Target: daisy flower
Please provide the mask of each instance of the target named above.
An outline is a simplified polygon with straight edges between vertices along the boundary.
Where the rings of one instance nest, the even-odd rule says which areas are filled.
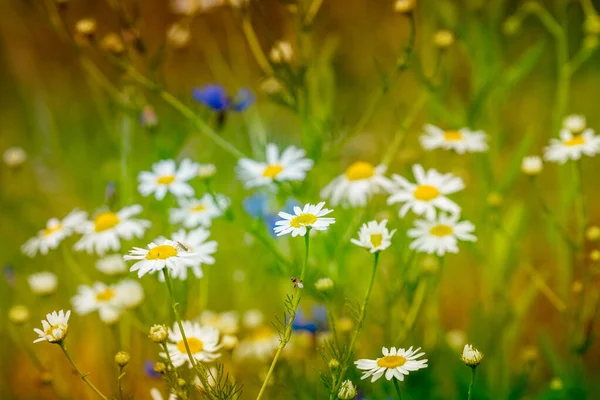
[[[408,237],[416,239],[410,243],[410,249],[441,256],[448,252],[451,253],[458,253],[458,248],[457,244],[459,239],[463,241],[477,241],[477,239],[472,233],[475,228],[471,222],[467,221],[458,222],[460,215],[448,215],[441,213],[438,217],[432,220],[416,220],[412,229],[408,230]]]
[[[68,330],[68,322],[70,315],[70,310],[65,313],[62,309],[58,312],[54,311],[46,315],[46,320],[42,320],[42,329],[35,328],[34,330],[40,337],[33,342],[35,343],[43,341],[47,341],[50,343],[60,343],[67,336]]]
[[[484,357],[484,354],[470,344],[465,344],[460,358],[466,365],[472,368],[476,368],[481,362]]]
[[[340,205],[348,205],[352,207],[364,207],[372,196],[387,190],[391,189],[391,183],[384,175],[386,171],[386,165],[380,165],[376,166],[364,161],[357,161],[348,166],[345,172],[332,180],[321,192],[321,197],[328,199],[333,206]]]
[[[441,148],[445,150],[454,150],[457,154],[462,154],[466,152],[484,152],[488,150],[487,139],[487,135],[482,131],[472,131],[468,128],[464,128],[457,130],[449,130],[445,131],[440,128],[430,124],[424,125],[424,134],[420,136],[421,146],[427,150],[431,150]]]
[[[544,150],[544,159],[547,161],[556,162],[563,164],[569,160],[579,160],[584,155],[591,157],[600,152],[600,136],[595,135],[594,130],[588,128],[581,131],[574,131],[567,129],[560,130],[560,139],[550,138],[550,144]]]
[[[585,116],[581,115],[569,115],[563,119],[562,128],[576,134],[583,132],[587,128],[587,124]]]
[[[398,381],[403,381],[405,375],[409,375],[410,372],[416,371],[427,367],[427,359],[417,359],[426,354],[423,352],[419,353],[420,348],[415,349],[411,346],[408,350],[401,348],[397,349],[393,347],[389,350],[385,347],[382,348],[383,357],[374,360],[366,359],[360,359],[354,362],[358,369],[365,371],[360,379],[365,379],[371,377],[371,382],[375,382],[385,374],[385,377],[388,381],[395,377]]]
[[[440,173],[434,169],[429,169],[426,173],[421,165],[415,164],[412,169],[416,181],[416,185],[410,182],[401,176],[394,174],[392,178],[396,184],[396,186],[387,201],[388,204],[400,203],[404,203],[398,212],[401,218],[405,216],[410,209],[417,215],[424,215],[429,219],[435,218],[437,208],[441,210],[456,213],[461,211],[460,207],[455,203],[447,198],[445,195],[455,193],[463,189],[465,186],[461,178],[456,177],[449,173],[445,174]]]
[[[112,324],[118,321],[124,310],[118,295],[117,285],[107,285],[100,282],[96,282],[92,286],[80,285],[77,290],[77,294],[71,300],[75,314],[84,315],[97,311],[101,320],[105,323]]]
[[[233,354],[234,359],[241,361],[246,360],[252,360],[265,361],[272,357],[279,346],[280,342],[279,335],[273,328],[266,326],[260,326],[252,330],[249,336],[240,341]]]
[[[129,254],[124,256],[124,260],[138,260],[130,269],[131,272],[138,271],[138,278],[146,274],[160,271],[167,267],[169,272],[173,272],[196,265],[196,254],[185,250],[181,246],[175,242],[170,240],[165,240],[162,244],[158,245],[154,243],[148,244],[148,249],[144,249],[135,247],[129,251]]]
[[[97,270],[107,275],[118,275],[127,272],[127,266],[123,259],[122,255],[118,254],[112,254],[100,259],[96,261],[95,265]]]
[[[22,252],[30,257],[35,256],[38,252],[44,255],[46,255],[50,249],[54,249],[59,245],[62,240],[78,230],[81,225],[86,219],[87,213],[75,209],[62,220],[54,218],[47,221],[46,228],[38,232],[37,236],[28,240],[21,248]]]
[[[390,246],[392,237],[396,231],[395,229],[389,232],[386,226],[388,220],[384,220],[379,223],[376,221],[371,221],[362,225],[359,234],[359,239],[351,239],[352,243],[367,249],[372,253],[384,250]]]
[[[200,362],[212,362],[221,356],[216,352],[220,349],[219,340],[219,331],[215,328],[211,326],[206,326],[202,327],[200,324],[189,321],[183,321],[182,324],[190,351],[194,359]],[[173,343],[167,343],[167,350],[174,366],[179,367],[187,363],[190,368],[194,366],[189,358],[181,332],[176,322],[173,327],[169,332],[169,340]],[[167,358],[167,354],[163,352],[159,355],[164,358]]]
[[[521,169],[524,174],[532,176],[537,175],[541,173],[543,169],[543,163],[541,157],[537,156],[527,156],[522,159]]]
[[[306,174],[313,166],[313,160],[305,158],[307,152],[294,146],[289,146],[280,154],[277,145],[271,143],[266,146],[266,162],[257,161],[247,158],[243,158],[239,160],[236,170],[239,179],[244,182],[245,189],[249,189],[255,187],[270,185],[274,182],[293,181],[304,181]]]
[[[153,194],[157,200],[162,200],[168,191],[177,197],[189,197],[194,195],[194,189],[186,182],[196,176],[198,171],[198,164],[197,164],[186,158],[180,164],[178,169],[174,160],[163,160],[156,163],[152,166],[152,172],[146,171],[139,172],[138,179],[139,183],[138,190],[144,197]]]
[[[47,271],[31,274],[27,279],[29,285],[32,292],[37,295],[43,296],[51,294],[55,292],[58,284],[58,278],[54,273]]]
[[[169,211],[171,224],[182,224],[186,229],[195,228],[199,226],[210,227],[212,224],[212,220],[223,215],[224,211],[229,205],[230,201],[225,195],[216,195],[216,201],[210,194],[205,194],[201,199],[190,199],[182,198],[178,199],[179,208],[170,209]]]
[[[234,311],[230,311],[226,312],[218,313],[208,310],[204,310],[201,314],[199,318],[199,322],[204,326],[208,325],[213,326],[219,330],[222,334],[227,335],[232,335],[237,333],[239,329],[239,323],[240,317],[238,313]]]
[[[132,309],[138,307],[143,302],[144,298],[144,292],[141,284],[137,281],[130,279],[126,279],[121,281],[115,285],[115,296],[120,306],[126,309]]]
[[[279,236],[285,235],[291,233],[293,237],[306,235],[308,228],[323,231],[327,229],[331,224],[335,223],[335,218],[322,218],[334,211],[323,207],[326,202],[321,202],[316,205],[306,204],[303,209],[297,206],[294,207],[294,215],[283,212],[277,214],[284,220],[280,220],[275,223],[274,232]]]
[[[99,213],[95,216],[93,221],[87,221],[82,223],[82,238],[75,244],[74,249],[78,251],[84,250],[89,253],[95,252],[99,255],[103,255],[110,250],[117,251],[121,249],[120,239],[130,240],[135,237],[140,239],[144,234],[146,229],[151,226],[150,221],[130,218],[141,213],[143,208],[139,205],[134,205],[122,208],[119,212],[104,211]]]

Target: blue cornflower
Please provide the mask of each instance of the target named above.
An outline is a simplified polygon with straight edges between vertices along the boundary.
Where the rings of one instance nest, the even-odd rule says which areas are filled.
[[[307,331],[313,334],[317,332],[328,331],[328,322],[326,308],[320,305],[316,305],[311,308],[311,319],[307,318],[305,314],[302,309],[299,309],[296,314],[294,320],[292,324],[292,329],[296,331]]]
[[[267,195],[263,193],[257,193],[243,199],[242,205],[245,211],[252,217],[257,219],[263,217],[269,213],[269,208],[268,203],[269,199]]]
[[[151,360],[146,360],[145,362],[144,360],[143,368],[146,375],[153,379],[160,379],[162,375],[154,370],[155,361]]]
[[[307,331],[313,334],[317,332],[317,325],[311,321],[307,320],[307,319],[302,309],[298,309],[294,319],[292,323],[292,329],[295,331]]]
[[[222,85],[214,84],[208,84],[203,87],[194,89],[192,93],[194,100],[208,107],[214,111],[221,113],[228,111],[232,111],[241,112],[248,108],[254,101],[254,97],[250,90],[246,88],[239,90],[236,95],[232,97],[228,95],[225,89]]]

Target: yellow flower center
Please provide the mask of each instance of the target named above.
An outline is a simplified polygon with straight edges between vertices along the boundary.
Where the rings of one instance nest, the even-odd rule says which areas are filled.
[[[450,130],[445,132],[444,133],[444,139],[447,141],[458,141],[463,139],[463,135],[458,131],[454,130]]]
[[[192,354],[198,353],[202,351],[203,351],[204,346],[202,341],[196,338],[192,337],[188,337],[187,340],[188,345]],[[177,343],[177,347],[180,352],[184,354],[188,354],[185,345],[185,343],[182,339],[181,341]]]
[[[112,228],[119,223],[119,218],[115,213],[111,212],[104,212],[97,215],[94,220],[94,228],[95,232],[99,232],[107,230]]]
[[[353,181],[366,179],[370,178],[375,175],[375,167],[371,164],[367,162],[359,161],[353,163],[346,169],[345,174],[348,180]]]
[[[416,189],[415,189],[413,193],[414,197],[418,200],[425,201],[430,201],[438,197],[440,193],[436,187],[429,185],[418,185]]]
[[[371,234],[370,239],[370,241],[374,248],[380,247],[382,243],[382,238],[383,240],[382,234]]]
[[[167,185],[171,183],[175,180],[175,176],[173,175],[164,175],[166,176],[161,176],[157,178],[157,183],[163,185]]]
[[[206,210],[207,207],[206,206],[202,204],[199,204],[189,209],[193,212],[201,212],[205,210]]]
[[[96,294],[96,300],[100,302],[104,302],[109,301],[113,298],[114,298],[115,294],[114,290],[108,288]]]
[[[439,224],[441,225],[436,225],[431,228],[429,232],[430,234],[434,236],[441,237],[449,235],[453,233],[453,228],[447,225]]]
[[[176,256],[178,253],[176,248],[170,245],[159,245],[149,250],[145,258],[149,260],[166,259]]]
[[[274,178],[280,173],[283,171],[283,167],[279,165],[275,164],[271,165],[269,165],[264,169],[263,173],[263,177]]]
[[[580,135],[576,136],[574,136],[574,137],[568,140],[563,141],[563,144],[566,146],[574,146],[581,145],[585,144],[585,138]]]
[[[43,236],[48,236],[58,231],[62,228],[62,224],[59,223],[53,226],[49,227],[48,227],[43,230]]]
[[[377,365],[382,368],[395,368],[401,366],[402,366],[406,363],[406,359],[404,357],[396,355],[389,355],[391,356],[386,356],[378,359],[377,361]]]
[[[317,217],[313,214],[305,213],[300,214],[300,215],[293,217],[290,223],[291,226],[295,228],[300,228],[301,226],[305,226],[313,224],[317,221]]]

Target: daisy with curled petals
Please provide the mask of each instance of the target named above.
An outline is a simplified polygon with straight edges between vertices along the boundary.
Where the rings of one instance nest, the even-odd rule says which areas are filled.
[[[243,182],[246,189],[263,186],[270,185],[275,182],[292,181],[304,181],[306,174],[313,166],[313,160],[305,158],[306,154],[305,150],[292,146],[287,147],[280,155],[277,145],[269,143],[266,148],[266,162],[251,160],[253,159],[243,158],[239,160],[236,170],[239,179]]]
[[[169,269],[169,273],[177,271],[184,268],[190,267],[196,264],[196,254],[185,250],[177,243],[168,239],[159,245],[152,243],[148,244],[148,249],[144,249],[135,247],[129,251],[129,254],[124,256],[124,260],[138,260],[130,269],[131,272],[138,271],[138,277],[141,277],[148,273],[152,273],[162,271],[165,267]]]
[[[585,118],[581,116],[569,116],[563,122],[563,129],[561,129],[559,139],[554,138],[550,139],[550,144],[544,149],[544,159],[547,161],[556,162],[563,164],[569,160],[579,160],[583,155],[590,156],[594,156],[600,152],[600,137],[595,134],[594,130],[590,128],[586,128]]]
[[[184,159],[177,168],[175,160],[163,160],[156,163],[152,166],[152,172],[146,171],[139,172],[138,179],[139,183],[138,190],[144,197],[153,194],[157,200],[162,200],[168,191],[177,197],[190,197],[194,195],[194,189],[186,182],[196,176],[198,171],[198,164],[193,162],[189,159]]]
[[[340,205],[347,205],[353,207],[365,207],[369,199],[374,195],[390,190],[392,186],[390,181],[384,175],[386,171],[386,165],[380,165],[376,166],[364,161],[358,161],[351,164],[344,173],[333,179],[321,192],[321,196],[329,200],[333,206]]]
[[[83,235],[79,241],[75,244],[74,249],[78,251],[84,250],[89,253],[95,252],[97,254],[102,256],[109,250],[117,251],[121,249],[120,239],[129,240],[133,238],[141,238],[145,232],[151,225],[150,221],[131,218],[143,212],[141,205],[133,205],[122,208],[119,212],[104,211],[99,213],[94,217],[93,221],[87,221],[82,224],[82,231]]]
[[[199,226],[210,227],[213,219],[223,215],[224,211],[229,205],[230,201],[226,196],[220,194],[215,196],[217,201],[209,194],[205,194],[201,199],[190,199],[182,198],[178,199],[179,208],[170,209],[169,211],[171,224],[177,224],[181,223],[185,228],[195,228]]]
[[[392,237],[396,231],[395,229],[390,232],[386,226],[388,220],[384,220],[379,223],[376,221],[371,221],[362,225],[359,234],[359,240],[352,238],[351,241],[352,243],[367,249],[372,253],[384,250],[390,246]]]
[[[457,130],[444,130],[428,123],[424,128],[424,134],[420,136],[421,146],[427,150],[431,150],[441,148],[445,150],[454,150],[457,154],[480,152],[484,152],[488,150],[487,139],[487,135],[482,131],[472,131],[468,128],[464,128]]]
[[[212,362],[221,356],[217,352],[221,347],[219,344],[219,331],[215,328],[211,326],[206,326],[202,327],[200,324],[189,321],[182,321],[182,324],[190,351],[194,359],[200,362]],[[194,367],[188,355],[184,340],[179,327],[176,322],[173,327],[169,332],[169,341],[172,343],[167,343],[167,350],[174,366],[179,367],[187,363],[190,368]],[[159,354],[162,358],[167,358],[167,354],[163,352]]]
[[[213,240],[207,241],[211,232],[203,228],[198,228],[188,232],[182,229],[174,233],[171,237],[172,241],[178,245],[180,251],[192,252],[195,255],[189,259],[193,264],[187,265],[183,265],[179,268],[171,270],[171,277],[183,280],[187,280],[187,270],[189,267],[198,280],[203,277],[202,264],[214,264],[215,260],[212,255],[217,251],[218,243]],[[163,243],[168,240],[162,237],[155,241],[158,245]],[[159,273],[159,279],[164,282],[164,275],[161,270]]]
[[[465,186],[461,178],[456,177],[449,173],[442,174],[434,169],[425,170],[421,165],[415,164],[412,169],[416,180],[416,184],[410,182],[401,176],[394,174],[392,178],[396,185],[387,201],[388,204],[400,203],[404,203],[398,212],[401,218],[405,216],[410,209],[417,215],[424,215],[429,219],[435,218],[437,208],[441,210],[456,213],[460,212],[460,207],[455,203],[447,198],[446,195],[458,192],[464,188]]]
[[[410,249],[425,253],[434,254],[441,256],[447,253],[458,253],[458,240],[475,242],[477,239],[472,233],[475,228],[471,222],[467,221],[463,221],[459,222],[459,214],[449,215],[441,213],[438,217],[432,220],[415,220],[413,228],[408,231],[408,237],[415,239],[410,245]]]
[[[34,257],[38,252],[45,256],[51,249],[57,248],[61,241],[75,232],[78,232],[81,225],[87,218],[87,213],[75,209],[61,220],[54,218],[48,220],[44,229],[39,231],[37,236],[30,239],[21,247],[21,251],[29,257]]]
[[[354,362],[358,369],[365,371],[360,379],[365,379],[371,377],[371,382],[375,382],[385,374],[385,378],[389,381],[395,378],[400,381],[404,381],[404,376],[410,373],[427,367],[427,359],[417,359],[426,354],[423,352],[419,353],[420,348],[415,349],[411,346],[408,350],[401,348],[397,349],[393,347],[389,350],[385,347],[382,348],[383,357],[378,358],[374,360],[366,359],[361,359]]]
[[[52,343],[60,343],[67,336],[68,330],[68,322],[70,315],[70,309],[66,313],[62,310],[57,312],[55,311],[46,315],[46,320],[42,320],[42,330],[35,328],[34,330],[40,337],[33,342],[35,343],[45,341]]]
[[[294,207],[294,215],[283,212],[277,214],[284,220],[280,220],[275,223],[274,232],[279,236],[285,235],[291,233],[292,237],[301,236],[305,236],[309,228],[321,231],[326,230],[331,224],[335,223],[335,218],[322,218],[326,215],[330,214],[334,210],[323,208],[326,202],[321,202],[316,205],[306,204],[302,210],[299,206]]]

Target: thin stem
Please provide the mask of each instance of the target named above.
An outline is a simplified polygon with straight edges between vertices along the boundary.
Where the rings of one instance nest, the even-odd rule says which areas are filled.
[[[109,399],[104,395],[91,383],[87,377],[88,374],[84,374],[78,367],[73,360],[67,351],[66,347],[63,342],[58,342],[59,346],[62,350],[66,357],[77,372],[83,381],[101,398],[105,400]]]
[[[306,13],[304,20],[304,26],[310,26],[315,17],[322,5],[324,1],[325,0],[313,0]]]
[[[119,366],[118,385],[119,399],[122,400],[124,399],[123,392],[123,388],[122,379],[124,375],[123,371],[124,367],[123,366]]]
[[[585,228],[587,220],[587,213],[586,206],[584,189],[583,184],[583,175],[582,164],[580,160],[576,160],[578,161],[574,161],[574,177],[576,184],[577,196],[577,207],[578,229],[577,238],[578,236],[578,246],[583,248],[585,237]]]
[[[259,65],[265,74],[271,76],[274,72],[271,66],[268,61],[266,56],[261,47],[257,36],[252,25],[250,17],[246,14],[242,19],[242,29],[247,41],[251,51],[256,61]]]
[[[422,305],[425,297],[427,287],[427,283],[425,279],[421,279],[418,284],[413,298],[412,303],[405,320],[404,329],[400,331],[397,337],[396,342],[401,342],[410,331],[413,327]]]
[[[476,368],[471,368],[471,378],[469,387],[468,392],[468,400],[471,400],[472,398],[472,389],[474,384],[476,372]]]
[[[393,378],[394,385],[397,395],[397,396],[399,400],[402,400],[402,396],[400,391],[399,384],[397,379]]]

